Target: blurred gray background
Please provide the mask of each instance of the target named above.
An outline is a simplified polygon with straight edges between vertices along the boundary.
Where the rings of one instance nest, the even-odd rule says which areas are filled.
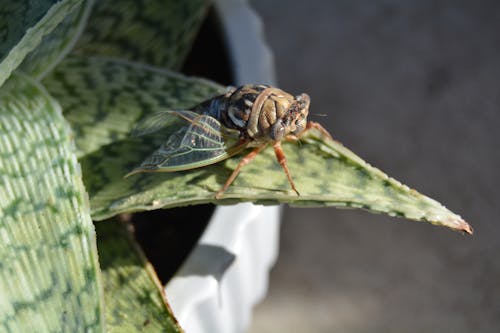
[[[365,159],[397,179],[436,199],[474,225],[475,235],[471,237],[430,225],[356,211],[332,209],[284,209],[280,256],[271,274],[269,296],[256,310],[250,332],[500,332],[500,210],[497,174],[500,168],[500,1],[324,1],[254,0],[250,2],[263,19],[268,42],[274,53],[280,87],[293,93],[307,92],[312,96],[311,112],[329,115],[313,119],[324,124],[337,139]]]

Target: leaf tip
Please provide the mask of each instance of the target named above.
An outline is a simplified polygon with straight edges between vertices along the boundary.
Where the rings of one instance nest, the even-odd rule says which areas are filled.
[[[473,233],[473,228],[465,221],[461,219],[461,220],[457,221],[459,222],[460,229],[461,231],[466,233],[470,235],[474,234]]]
[[[448,220],[446,224],[452,228],[458,231],[471,235],[473,234],[473,228],[464,220],[460,217],[456,217],[458,218],[453,218]]]

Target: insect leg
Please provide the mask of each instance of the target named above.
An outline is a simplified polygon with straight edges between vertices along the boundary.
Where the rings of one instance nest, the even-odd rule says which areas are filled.
[[[217,192],[215,196],[216,200],[221,198],[223,194],[232,183],[235,179],[239,173],[242,167],[251,162],[259,152],[263,150],[267,145],[267,143],[265,143],[257,147],[244,157],[241,160],[236,168],[227,180],[224,185],[222,189]]]
[[[316,122],[310,121],[308,121],[306,127],[305,131],[302,132],[301,134],[302,134],[306,131],[312,129],[310,128],[315,128],[319,130],[323,135],[332,140],[333,140],[332,136],[330,134],[323,126]]]
[[[277,159],[279,163],[282,167],[284,170],[290,184],[292,188],[296,193],[299,197],[300,195],[296,188],[288,168],[287,164],[286,157],[282,149],[280,141],[276,141],[273,146]]]

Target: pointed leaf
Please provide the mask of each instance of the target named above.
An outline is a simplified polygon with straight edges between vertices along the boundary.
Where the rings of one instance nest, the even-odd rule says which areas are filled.
[[[90,191],[93,218],[99,219],[125,212],[154,209],[204,203],[230,204],[246,201],[265,204],[288,203],[293,206],[310,207],[329,206],[361,208],[375,212],[424,221],[471,233],[471,229],[466,222],[437,202],[398,182],[365,162],[337,142],[321,138],[321,134],[312,129],[306,136],[301,144],[291,143],[283,144],[288,163],[297,187],[300,193],[300,197],[290,190],[289,184],[271,149],[267,149],[244,168],[233,184],[224,195],[222,200],[215,200],[215,192],[220,189],[238,163],[242,156],[238,156],[218,164],[183,172],[138,174],[124,180],[121,176],[136,161],[140,161],[145,154],[144,149],[145,142],[135,142],[131,140],[118,141],[82,159],[82,166],[86,175],[92,175],[85,180]]]
[[[125,0],[102,0],[95,4],[88,24],[74,52],[78,54],[97,55],[117,57],[167,68],[176,69],[180,68],[207,11],[209,4],[208,0],[155,0],[147,1]]]
[[[129,230],[131,226],[124,224],[119,221],[108,221],[95,224],[98,238],[99,257],[102,271],[105,296],[107,333],[128,332],[182,332],[165,300],[163,287],[159,281],[153,268],[147,261],[143,253],[133,239]]]
[[[470,232],[469,226],[460,218],[435,201],[426,197],[390,178],[379,170],[372,167],[337,142],[323,139],[313,130],[299,143],[283,143],[291,172],[301,196],[297,196],[290,188],[287,180],[271,149],[267,149],[245,167],[221,200],[215,200],[215,192],[219,190],[241,159],[240,155],[214,165],[187,171],[166,173],[138,174],[126,179],[122,178],[153,152],[176,130],[176,126],[170,126],[154,135],[142,138],[132,138],[126,135],[138,120],[146,115],[161,111],[153,108],[161,103],[173,109],[182,109],[200,102],[212,91],[212,96],[225,90],[203,81],[183,77],[152,68],[105,59],[94,58],[90,60],[71,60],[47,82],[48,87],[56,93],[60,88],[60,100],[68,111],[68,118],[78,134],[76,140],[81,148],[81,160],[94,218],[101,219],[121,213],[211,202],[219,204],[227,204],[245,201],[269,204],[288,203],[295,206],[330,206],[363,208],[376,212],[439,224]],[[74,96],[86,96],[80,100],[76,97],[68,103],[64,97],[64,87]]]
[[[69,128],[61,114],[60,107],[40,85],[23,76],[13,75],[0,90],[0,296],[0,330],[10,332],[56,332],[101,331],[103,326],[99,273],[94,229],[90,217],[88,203]]]
[[[40,43],[43,37],[52,31],[66,16],[71,14],[78,6],[82,0],[39,1],[31,0],[2,0],[0,7],[0,31],[2,31],[0,39],[0,87],[10,75],[21,63],[28,53],[35,49]]]

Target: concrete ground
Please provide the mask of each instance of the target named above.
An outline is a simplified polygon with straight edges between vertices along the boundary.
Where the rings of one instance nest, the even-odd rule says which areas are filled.
[[[409,332],[500,332],[500,202],[498,173],[500,169],[500,1],[384,1],[254,0],[250,2],[263,18],[268,42],[274,51],[280,87],[293,93],[306,92],[312,96],[311,112],[329,115],[313,119],[322,123],[344,144],[365,159],[397,179],[436,199],[462,216],[474,226],[475,234],[471,237],[430,225],[356,211],[332,209],[284,209],[280,257],[271,275],[269,295],[256,309],[250,333],[283,332]]]

